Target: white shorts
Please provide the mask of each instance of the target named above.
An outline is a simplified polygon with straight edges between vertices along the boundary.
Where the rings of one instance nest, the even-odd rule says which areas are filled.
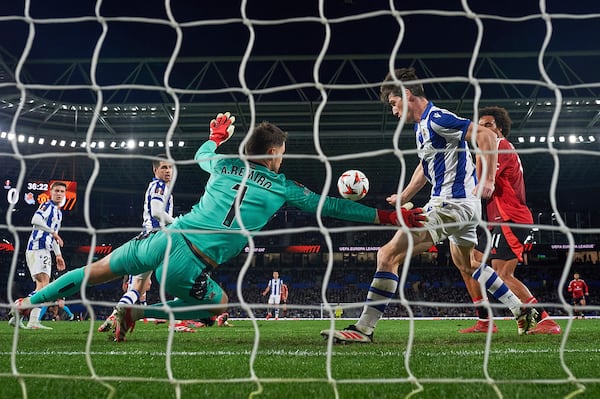
[[[280,305],[281,295],[270,295],[269,297],[268,304],[275,304]]]
[[[49,276],[51,275],[52,260],[50,251],[46,249],[41,249],[37,250],[26,250],[26,261],[32,280],[36,281],[34,276],[41,273],[44,273]]]
[[[448,238],[454,244],[461,246],[467,246],[476,245],[478,241],[476,228],[481,219],[481,202],[479,198],[469,199],[450,199],[432,198],[423,208],[429,220],[424,224],[428,229],[435,244]]]

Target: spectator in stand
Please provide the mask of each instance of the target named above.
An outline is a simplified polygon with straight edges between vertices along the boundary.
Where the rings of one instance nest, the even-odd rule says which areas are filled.
[[[587,304],[586,298],[589,294],[589,290],[587,285],[584,280],[580,278],[580,274],[576,272],[573,276],[573,281],[572,279],[568,286],[568,290],[572,295],[572,299],[574,308],[575,318],[581,319],[585,318],[584,310],[583,309]]]

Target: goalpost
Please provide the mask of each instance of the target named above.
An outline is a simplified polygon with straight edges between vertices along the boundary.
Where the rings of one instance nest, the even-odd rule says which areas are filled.
[[[127,164],[148,165],[157,149],[176,164],[174,185],[188,181],[195,149],[208,136],[206,125],[218,112],[232,111],[238,121],[235,151],[242,155],[242,140],[253,125],[267,118],[290,132],[290,147],[283,163],[289,165],[288,178],[294,168],[320,182],[300,181],[321,195],[334,194],[338,170],[357,169],[372,171],[371,191],[365,199],[381,209],[386,196],[406,186],[416,153],[410,127],[399,125],[378,97],[378,89],[386,73],[398,67],[415,66],[429,98],[464,116],[476,117],[477,109],[494,95],[504,106],[515,106],[524,122],[540,109],[544,116],[516,150],[534,170],[536,162],[553,170],[542,201],[553,215],[550,223],[536,219],[533,238],[549,233],[563,237],[566,254],[554,302],[541,304],[561,308],[569,316],[560,343],[560,376],[573,386],[572,397],[599,383],[600,378],[579,378],[564,360],[571,332],[573,309],[564,291],[573,271],[577,237],[600,235],[600,227],[570,224],[559,205],[559,178],[573,156],[597,163],[597,116],[573,135],[573,144],[588,143],[590,148],[560,146],[571,135],[561,122],[564,114],[585,107],[598,115],[596,93],[600,92],[600,79],[584,77],[557,52],[549,57],[556,31],[563,35],[569,23],[598,24],[600,13],[592,4],[582,12],[563,3],[557,12],[544,0],[507,13],[491,5],[478,5],[466,0],[439,8],[403,9],[403,2],[318,1],[305,8],[279,1],[267,13],[258,1],[242,0],[238,6],[197,4],[194,8],[174,0],[165,0],[156,16],[154,4],[121,12],[114,4],[99,0],[90,8],[52,11],[35,2],[25,0],[21,8],[6,4],[0,23],[22,32],[17,41],[22,45],[16,54],[0,48],[0,92],[3,96],[0,159],[14,176],[6,176],[6,211],[0,227],[14,242],[0,308],[6,314],[16,298],[13,282],[25,271],[21,260],[30,226],[20,215],[31,211],[22,201],[32,201],[39,178],[73,180],[75,193],[68,205],[81,207],[81,223],[64,227],[61,231],[89,236],[89,252],[79,255],[82,264],[91,262],[101,251],[102,237],[116,233],[135,235],[139,227],[94,225],[96,211],[113,212],[110,203],[130,194],[127,187],[114,190],[118,199],[110,199],[110,179],[146,179],[148,171],[127,174]],[[426,299],[409,299],[404,291],[411,271],[406,267],[401,269],[399,298],[392,304],[409,312],[407,350],[399,357],[407,377],[371,379],[338,377],[334,370],[340,354],[330,341],[322,345],[323,378],[283,378],[256,374],[256,362],[261,353],[261,328],[253,312],[265,307],[238,294],[239,302],[230,304],[250,313],[254,335],[245,378],[229,377],[224,364],[222,379],[210,379],[195,374],[186,379],[172,375],[173,347],[182,348],[172,330],[155,349],[166,356],[163,365],[178,399],[186,385],[252,382],[257,388],[248,395],[259,398],[266,384],[298,382],[308,384],[325,382],[331,388],[331,397],[339,398],[341,385],[410,383],[408,398],[427,391],[427,384],[461,382],[461,377],[422,378],[410,368],[416,337],[411,306],[426,306]],[[322,271],[319,302],[293,303],[292,308],[305,305],[336,326],[336,303],[327,302],[327,289],[335,269],[333,235],[361,232],[367,236],[394,230],[377,226],[327,226],[319,215],[314,227],[284,225],[273,232],[260,232],[250,240],[247,259],[241,264],[234,291],[239,294],[252,269],[258,243],[274,235],[318,234],[329,257]],[[10,334],[10,347],[3,349],[1,379],[17,380],[24,398],[35,380],[56,379],[71,382],[73,377],[50,367],[47,373],[24,372],[18,356],[35,350],[38,355],[45,350],[24,342],[24,333],[15,328]],[[115,305],[111,300],[82,297],[81,302],[92,315],[84,353],[90,375],[77,376],[76,384],[94,381],[106,386],[109,398],[115,394],[118,381],[152,383],[152,377],[139,376],[99,375],[94,365],[95,307]],[[538,379],[496,379],[490,362],[495,340],[487,336],[483,364],[485,378],[467,380],[464,384],[488,384],[500,398],[504,384],[539,384]],[[79,173],[65,168],[65,159],[85,166],[87,182],[64,178]],[[503,48],[512,28],[537,39],[533,53],[526,36]],[[355,302],[341,303],[341,318],[356,318],[362,309]],[[44,51],[46,33],[54,31],[64,41]],[[191,205],[202,192],[199,186],[182,195]],[[66,67],[46,82],[39,66],[51,73],[56,66]],[[572,57],[596,59],[599,54],[582,52]],[[70,44],[86,55],[84,59],[69,53]],[[496,58],[491,50],[496,44],[505,50]],[[137,62],[128,54],[118,54],[125,49],[139,55]],[[113,166],[123,167],[124,172],[106,172]],[[53,170],[36,166],[49,160]],[[384,55],[369,53],[371,47],[380,48]],[[442,307],[465,307],[447,301]],[[159,287],[162,300],[167,297],[165,287]],[[588,305],[590,311],[600,312],[600,306]],[[168,121],[152,125],[161,115]],[[119,346],[114,351],[126,352],[127,345]],[[125,35],[127,23],[136,27]],[[358,350],[378,350],[376,345]],[[317,327],[314,340],[321,340]],[[158,38],[167,38],[165,48]]]

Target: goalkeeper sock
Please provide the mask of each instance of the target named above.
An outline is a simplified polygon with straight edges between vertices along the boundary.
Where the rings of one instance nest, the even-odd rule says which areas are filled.
[[[37,308],[33,308],[30,313],[29,318],[28,326],[32,326],[39,322],[40,320],[41,307],[35,307]]]
[[[38,304],[55,301],[56,299],[70,296],[80,291],[82,282],[85,275],[85,268],[83,267],[67,272],[56,280],[40,290],[30,297],[31,304]]]
[[[489,293],[509,308],[515,317],[518,317],[521,313],[522,302],[518,298],[506,285],[493,269],[485,264],[482,264],[472,275],[478,282],[484,286]]]
[[[379,320],[382,316],[389,303],[397,291],[399,278],[396,274],[389,272],[382,272],[378,271],[375,274],[370,286],[366,302],[361,315],[356,324],[364,334],[371,334]],[[372,305],[371,304],[374,301],[384,301],[386,302]]]

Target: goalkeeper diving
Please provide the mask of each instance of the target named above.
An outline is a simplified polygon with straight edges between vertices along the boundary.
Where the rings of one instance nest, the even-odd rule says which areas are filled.
[[[97,285],[128,275],[135,275],[154,270],[156,278],[175,299],[165,303],[178,319],[208,319],[227,310],[228,297],[218,283],[211,278],[211,272],[221,264],[238,255],[248,242],[247,232],[260,231],[283,205],[292,206],[307,212],[316,213],[321,196],[299,183],[288,179],[280,171],[285,151],[288,134],[272,123],[263,122],[254,127],[245,145],[243,157],[220,156],[216,151],[233,136],[235,117],[227,113],[219,113],[210,123],[208,140],[202,144],[195,154],[195,159],[202,170],[210,174],[204,194],[190,212],[175,219],[169,226],[142,239],[134,239],[122,245],[109,255],[89,265],[70,271],[29,298],[16,300],[15,306],[23,315],[31,307],[80,292],[85,278],[88,285]],[[321,213],[323,217],[332,217],[355,222],[392,225],[400,225],[397,210],[380,210],[341,198],[326,197]],[[114,327],[115,341],[124,341],[127,333],[133,331],[136,321],[143,318],[169,319],[169,315],[163,302],[153,306],[139,307],[118,304]],[[412,209],[399,208],[404,225],[411,227],[420,227],[425,219],[420,208]],[[200,309],[190,310],[192,306],[209,305]]]

